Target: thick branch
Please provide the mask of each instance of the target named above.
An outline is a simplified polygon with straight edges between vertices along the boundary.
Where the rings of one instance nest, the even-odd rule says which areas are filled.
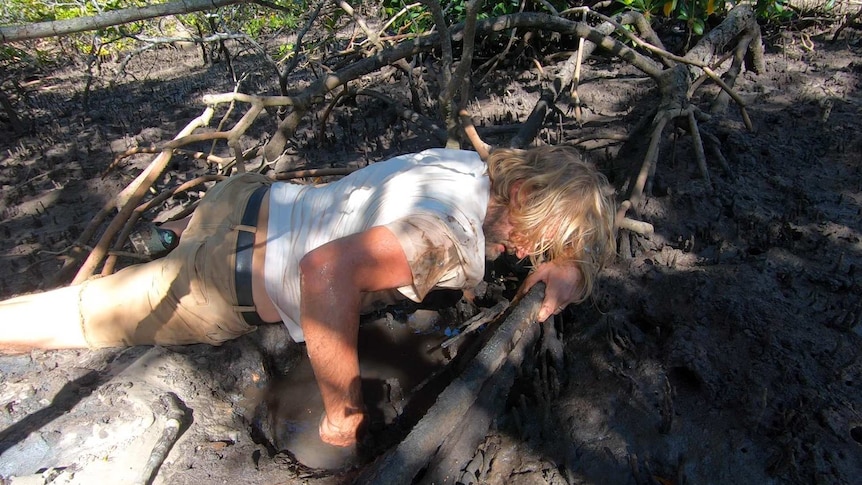
[[[538,335],[538,326],[534,321],[544,296],[544,283],[539,283],[531,289],[494,333],[484,347],[461,376],[457,378],[441,393],[436,402],[398,447],[367,468],[357,479],[355,483],[411,483],[416,474],[423,468],[460,423],[463,417],[478,399],[480,390],[502,367],[512,349],[535,343]]]
[[[153,18],[212,9],[239,3],[245,3],[249,0],[179,0],[177,1],[144,7],[135,7],[107,12],[94,16],[13,26],[0,26],[0,43],[66,35],[74,33],[101,29],[112,26]]]

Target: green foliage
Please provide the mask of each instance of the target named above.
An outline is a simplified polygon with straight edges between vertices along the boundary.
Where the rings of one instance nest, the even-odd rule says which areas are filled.
[[[59,20],[95,15],[99,13],[137,6],[147,6],[150,2],[142,0],[105,0],[99,1],[77,0],[66,1],[22,0],[5,0],[0,8],[0,24],[6,25]]]
[[[295,43],[287,43],[279,45],[276,49],[276,58],[289,58],[292,54],[295,47]]]
[[[395,20],[392,25],[394,29],[400,32],[421,33],[430,30],[434,24],[432,16],[426,7],[422,5],[413,7],[409,9]],[[480,19],[514,13],[519,10],[520,0],[486,0],[480,8],[476,18]],[[440,0],[445,19],[449,25],[461,22],[465,19],[468,0]],[[387,20],[392,18],[408,5],[414,4],[412,0],[382,0],[383,12]]]
[[[755,4],[755,10],[759,18],[768,22],[780,23],[792,19],[795,13],[789,6],[789,0],[757,0]],[[824,3],[828,6],[834,5],[834,1],[830,0]]]
[[[198,12],[179,16],[182,22],[206,32],[213,26],[224,31],[244,33],[254,38],[287,28],[292,29],[298,26],[300,17],[308,7],[307,2],[301,1],[288,2],[284,5],[288,8],[288,12],[272,10],[255,4],[239,4],[224,7],[214,12]]]
[[[199,12],[176,16],[191,30],[205,34],[215,31],[243,32],[254,38],[288,28],[296,28],[300,18],[308,9],[308,2],[303,0],[283,0],[276,3],[285,7],[286,11],[275,10],[252,4],[241,4],[225,7],[213,12]],[[153,4],[145,0],[1,0],[0,4],[0,25],[15,25],[39,22],[62,20],[95,15],[109,11]],[[135,41],[127,36],[131,33],[144,33],[155,36],[172,34],[158,30],[159,18],[111,27],[97,31],[72,35],[55,41],[66,49],[70,48],[76,53],[93,56],[112,55],[133,48]],[[18,52],[15,47],[4,46],[0,51],[0,63],[32,62],[34,57]],[[41,48],[51,48],[51,42],[35,43]]]
[[[691,32],[698,36],[705,33],[709,18],[714,15],[720,15],[725,13],[727,7],[735,5],[740,2],[733,0],[726,2],[722,0],[616,0],[620,4],[624,5],[626,10],[638,11],[647,17],[660,16],[681,20],[685,22]],[[770,22],[778,22],[790,19],[794,13],[789,7],[789,0],[752,0],[758,18]]]
[[[721,0],[616,0],[630,10],[640,12],[648,18],[661,15],[668,18],[673,18],[684,21],[691,32],[697,35],[701,35],[705,32],[708,18],[713,15],[723,13],[725,3]]]
[[[675,3],[676,0],[616,0],[620,3],[625,6],[625,10],[629,10],[639,12],[648,18],[658,14],[663,10],[665,4]]]
[[[84,16],[91,16],[110,11],[149,4],[143,0],[103,0],[99,1],[79,0],[64,1],[16,0],[6,0],[0,10],[0,24],[21,24],[72,19]],[[76,52],[86,55],[104,56],[127,49],[132,45],[133,41],[123,38],[128,31],[140,31],[144,25],[143,21],[95,31],[95,36],[91,33],[69,35],[67,41],[59,41]],[[44,53],[37,51],[37,58],[45,58]],[[17,60],[22,62],[24,58],[19,56]],[[8,52],[1,53],[5,59]],[[43,42],[39,47],[45,47]]]

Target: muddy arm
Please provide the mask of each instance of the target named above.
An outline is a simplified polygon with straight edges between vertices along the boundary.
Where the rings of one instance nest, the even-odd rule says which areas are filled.
[[[400,244],[390,230],[384,227],[375,227],[367,231],[330,242],[308,253],[300,262],[301,280],[301,324],[307,344],[307,350],[324,403],[325,415],[320,425],[321,440],[335,446],[350,446],[356,443],[356,433],[364,418],[362,402],[357,345],[360,305],[360,297],[363,292],[377,291],[404,286],[412,283],[412,273]]]

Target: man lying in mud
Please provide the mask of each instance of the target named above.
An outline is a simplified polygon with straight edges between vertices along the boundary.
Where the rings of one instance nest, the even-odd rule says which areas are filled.
[[[353,446],[364,419],[357,348],[359,314],[367,305],[404,297],[419,302],[435,288],[471,289],[483,280],[485,258],[494,259],[505,251],[530,260],[535,268],[522,285],[522,292],[541,280],[548,286],[538,319],[543,321],[572,303],[583,301],[591,292],[596,274],[614,253],[613,206],[606,178],[568,147],[541,147],[528,150],[498,149],[484,163],[475,152],[433,149],[373,164],[335,182],[319,187],[273,182],[258,173],[231,177],[210,190],[186,225],[173,225],[181,242],[166,257],[77,285],[0,302],[0,348],[9,351],[203,343],[217,345],[252,331],[260,324],[283,322],[294,340],[305,343],[325,407],[318,431],[323,442],[338,446]]]

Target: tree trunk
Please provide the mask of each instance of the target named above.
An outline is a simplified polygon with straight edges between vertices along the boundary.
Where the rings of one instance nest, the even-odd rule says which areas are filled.
[[[733,40],[742,34],[756,28],[755,13],[749,5],[739,5],[731,10],[725,20],[701,39],[693,48],[686,53],[683,59],[703,64],[708,64],[712,62],[716,54]],[[687,97],[688,90],[696,78],[703,74],[703,69],[694,65],[684,64],[678,64],[672,68],[666,69],[657,80],[659,89],[662,94],[662,100],[660,104],[660,110],[670,110],[681,109],[689,105]],[[754,69],[763,69],[756,65]]]

